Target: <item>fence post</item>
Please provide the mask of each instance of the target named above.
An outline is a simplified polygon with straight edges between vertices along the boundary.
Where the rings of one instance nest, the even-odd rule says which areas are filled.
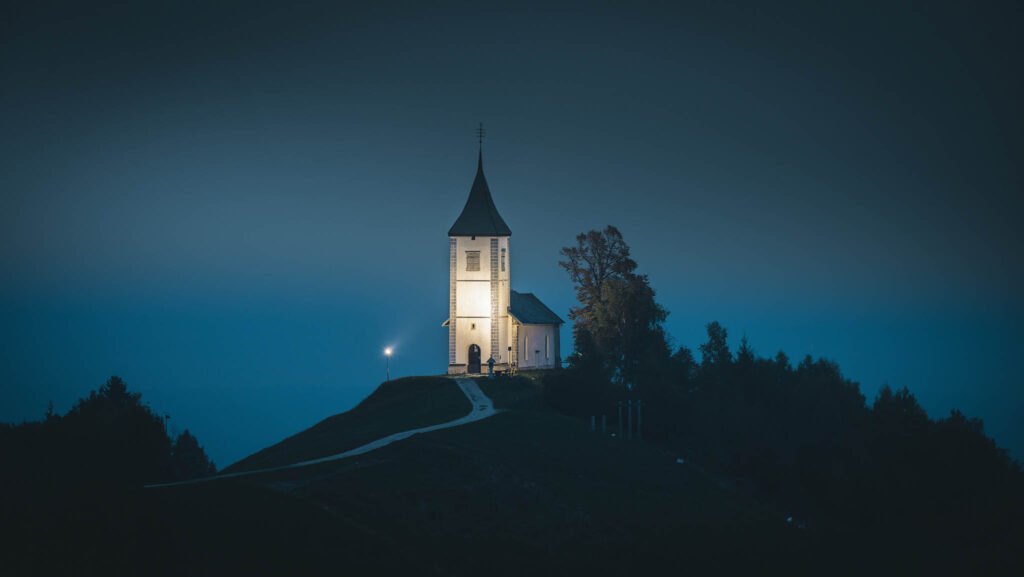
[[[618,437],[621,438],[623,437],[622,402],[618,400],[617,404],[618,416],[617,422],[618,428]]]
[[[627,439],[632,441],[633,431],[633,421],[632,423],[633,416],[632,401],[630,398],[627,402]]]
[[[642,417],[643,401],[638,399],[637,406],[637,438],[642,440]]]

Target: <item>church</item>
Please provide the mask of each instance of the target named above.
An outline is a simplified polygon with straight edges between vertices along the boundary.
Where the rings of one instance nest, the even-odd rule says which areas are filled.
[[[510,229],[496,208],[483,171],[481,147],[478,157],[477,172],[464,208],[448,232],[450,277],[449,318],[443,324],[448,330],[448,374],[485,374],[492,359],[495,371],[560,368],[559,328],[565,322],[533,294],[510,290],[511,268]]]

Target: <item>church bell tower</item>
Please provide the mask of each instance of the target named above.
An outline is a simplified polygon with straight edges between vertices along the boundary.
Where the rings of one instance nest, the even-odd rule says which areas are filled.
[[[448,233],[449,241],[450,291],[448,328],[449,336],[448,374],[468,374],[486,373],[488,360],[493,358],[496,369],[508,368],[510,361],[510,330],[508,313],[510,301],[510,229],[500,215],[493,201],[484,173],[482,161],[482,126],[480,132],[481,144],[476,175],[465,206]]]

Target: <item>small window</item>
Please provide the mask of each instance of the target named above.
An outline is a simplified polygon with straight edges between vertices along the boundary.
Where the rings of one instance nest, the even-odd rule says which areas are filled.
[[[524,337],[525,341],[525,360],[529,362],[529,351],[530,353],[529,344],[529,338],[530,337],[526,336]]]
[[[545,357],[546,359],[550,358],[550,348],[549,335],[545,335]]]
[[[501,252],[501,269],[500,269],[503,273],[506,269],[506,249],[502,247]]]
[[[480,251],[466,251],[466,271],[480,271]]]

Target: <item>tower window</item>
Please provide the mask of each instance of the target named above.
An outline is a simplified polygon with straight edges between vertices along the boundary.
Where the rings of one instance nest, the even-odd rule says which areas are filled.
[[[466,271],[480,271],[480,251],[466,251]]]
[[[502,247],[501,252],[501,267],[500,269],[503,273],[506,269],[506,249]]]

